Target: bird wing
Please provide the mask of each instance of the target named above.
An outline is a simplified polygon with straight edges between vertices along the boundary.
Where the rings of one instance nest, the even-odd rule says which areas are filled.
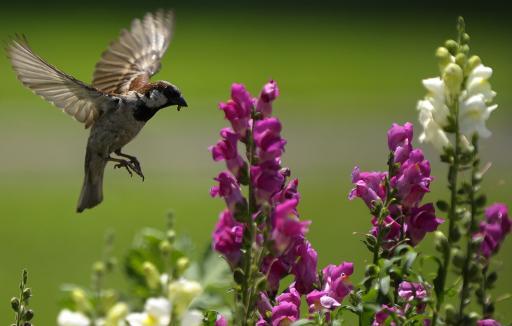
[[[27,87],[35,93],[73,117],[78,121],[84,123],[87,128],[93,124],[95,120],[102,112],[101,110],[106,107],[105,104],[114,103],[117,99],[81,82],[73,77],[61,71],[44,60],[32,51],[25,37],[16,37],[7,46],[7,53],[18,79]]]
[[[123,29],[118,40],[111,43],[109,47],[103,54],[96,66],[93,78],[92,86],[108,93],[122,94],[141,87],[149,82],[149,78],[158,72],[160,68],[160,61],[168,47],[173,33],[173,26],[174,16],[172,11],[159,10],[155,13],[147,13],[142,20],[138,19],[133,19],[130,30]]]

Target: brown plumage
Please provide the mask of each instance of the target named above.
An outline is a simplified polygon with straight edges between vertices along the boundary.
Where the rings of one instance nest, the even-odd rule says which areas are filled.
[[[155,13],[147,13],[142,20],[134,19],[130,30],[122,30],[119,39],[111,43],[109,47],[102,55],[94,71],[92,84],[88,85],[63,72],[50,64],[33,52],[25,37],[17,37],[9,43],[6,50],[9,58],[19,80],[36,94],[58,107],[78,121],[84,123],[86,128],[92,127],[88,141],[85,160],[85,177],[77,208],[78,212],[95,206],[102,201],[103,171],[108,161],[116,161],[115,167],[125,167],[131,175],[133,171],[144,179],[140,164],[136,157],[121,153],[122,148],[136,136],[148,120],[152,118],[160,109],[175,105],[179,107],[188,106],[177,87],[165,81],[150,83],[150,78],[159,71],[161,59],[168,47],[173,33],[173,12],[160,10]],[[112,152],[123,158],[111,157]]]

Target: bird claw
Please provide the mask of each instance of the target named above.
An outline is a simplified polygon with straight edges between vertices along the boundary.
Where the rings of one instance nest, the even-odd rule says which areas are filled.
[[[119,168],[124,168],[127,170],[130,175],[130,177],[133,177],[133,172],[135,173],[142,178],[143,182],[145,178],[140,166],[140,164],[136,159],[134,160],[123,160],[119,161],[119,163],[114,165],[114,169]]]

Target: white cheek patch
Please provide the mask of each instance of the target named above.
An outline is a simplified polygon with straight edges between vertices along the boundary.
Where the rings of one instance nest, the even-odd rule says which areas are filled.
[[[160,107],[166,104],[168,100],[164,94],[158,91],[154,90],[151,93],[149,98],[145,101],[147,106],[150,107]]]

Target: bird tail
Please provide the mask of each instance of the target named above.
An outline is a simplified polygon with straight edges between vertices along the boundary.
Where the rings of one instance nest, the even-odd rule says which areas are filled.
[[[104,170],[107,163],[107,160],[89,150],[89,147],[86,152],[85,165],[85,174],[82,188],[76,210],[79,213],[88,208],[92,208],[102,202],[103,198],[103,182]]]

